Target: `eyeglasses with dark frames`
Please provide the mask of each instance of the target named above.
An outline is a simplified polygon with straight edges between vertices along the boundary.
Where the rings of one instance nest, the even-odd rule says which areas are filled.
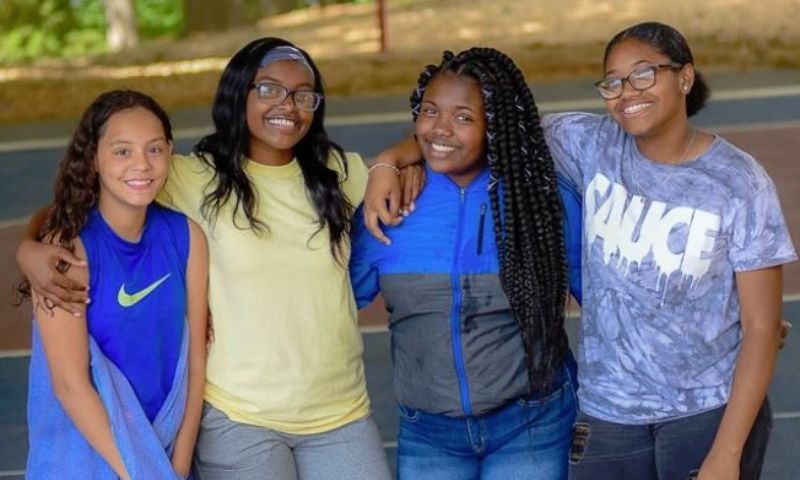
[[[638,68],[625,77],[608,77],[600,81],[595,83],[595,85],[600,95],[607,100],[612,100],[621,96],[624,89],[624,83],[628,82],[630,86],[638,91],[644,91],[654,86],[656,81],[656,74],[659,69],[666,68],[674,70],[681,69],[683,65],[675,63],[649,65]]]
[[[251,84],[251,88],[256,90],[257,98],[277,104],[284,102],[286,98],[291,96],[293,103],[298,109],[311,112],[317,110],[324,96],[311,90],[297,90],[291,91],[279,84],[271,82],[260,82]]]

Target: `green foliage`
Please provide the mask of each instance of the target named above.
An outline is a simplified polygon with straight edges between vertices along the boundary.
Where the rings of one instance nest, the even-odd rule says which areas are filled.
[[[0,0],[0,64],[24,62],[43,57],[71,57],[102,52],[106,50],[105,35],[106,24],[103,0]],[[183,27],[182,0],[133,0],[136,10],[140,38],[149,38],[166,35],[177,35]]]
[[[37,59],[47,57],[67,58],[106,52],[106,22],[103,0],[0,0],[0,65],[30,62]],[[184,29],[183,0],[132,0],[135,6],[139,36],[143,39],[165,36],[178,36]],[[313,5],[329,5],[337,3],[371,3],[376,0],[296,0],[297,9]],[[244,0],[247,17],[254,20],[261,17],[265,0]]]
[[[60,46],[60,39],[64,38],[75,22],[68,0],[11,0],[0,3],[0,59],[26,58],[37,52],[52,51]]]
[[[151,38],[166,35],[177,35],[182,31],[184,19],[182,1],[180,0],[135,0],[138,27],[140,36],[144,38]]]

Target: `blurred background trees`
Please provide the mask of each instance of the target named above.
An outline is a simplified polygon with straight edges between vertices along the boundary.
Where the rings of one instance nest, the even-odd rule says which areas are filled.
[[[69,58],[83,55],[117,51],[135,46],[139,40],[167,36],[175,37],[198,32],[219,31],[252,23],[261,18],[302,8],[321,7],[336,3],[367,3],[373,0],[0,0],[0,64],[22,63],[45,57]]]
[[[183,13],[180,0],[1,0],[0,5],[0,64],[23,62],[42,57],[70,57],[116,50],[135,45],[138,37],[151,38],[163,35],[177,35],[183,30]]]

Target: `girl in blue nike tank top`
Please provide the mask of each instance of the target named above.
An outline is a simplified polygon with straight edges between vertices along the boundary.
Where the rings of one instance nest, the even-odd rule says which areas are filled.
[[[74,280],[89,283],[93,301],[74,316],[33,292],[34,324],[28,408],[30,446],[26,478],[187,478],[200,419],[205,371],[205,344],[207,309],[207,247],[201,229],[182,215],[154,204],[153,200],[166,179],[172,144],[171,126],[167,115],[152,98],[134,91],[112,91],[99,96],[84,114],[61,163],[55,187],[55,199],[37,238],[72,249],[87,267],[62,264],[59,269]],[[31,290],[24,282],[20,289],[28,296]]]

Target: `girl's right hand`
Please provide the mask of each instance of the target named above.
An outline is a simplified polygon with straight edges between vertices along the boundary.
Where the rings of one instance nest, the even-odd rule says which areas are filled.
[[[395,226],[402,222],[403,217],[400,213],[403,193],[400,177],[392,170],[388,168],[377,168],[370,173],[366,193],[364,199],[364,215],[365,225],[372,235],[386,245],[391,243],[380,227],[380,223],[386,225]]]
[[[414,210],[414,202],[424,186],[425,179],[424,170],[421,166],[422,159],[420,150],[415,137],[408,137],[377,155],[373,164],[382,164],[398,167],[401,171],[400,176],[390,168],[382,168],[374,169],[370,175],[366,193],[364,199],[363,213],[366,227],[375,238],[387,245],[391,243],[389,239],[380,228],[380,223],[389,226],[395,226],[402,222],[404,216]]]
[[[402,197],[400,209],[400,214],[406,217],[412,213],[416,209],[415,202],[425,185],[426,177],[425,170],[421,164],[416,164],[400,169],[399,177],[401,185]]]
[[[64,248],[57,245],[47,244],[27,239],[22,241],[18,248],[16,257],[19,268],[30,283],[32,290],[44,298],[44,305],[49,309],[58,307],[76,316],[80,316],[80,305],[89,303],[88,286],[77,282],[58,270],[57,265],[62,261],[67,263],[74,267],[86,268],[86,263]]]

